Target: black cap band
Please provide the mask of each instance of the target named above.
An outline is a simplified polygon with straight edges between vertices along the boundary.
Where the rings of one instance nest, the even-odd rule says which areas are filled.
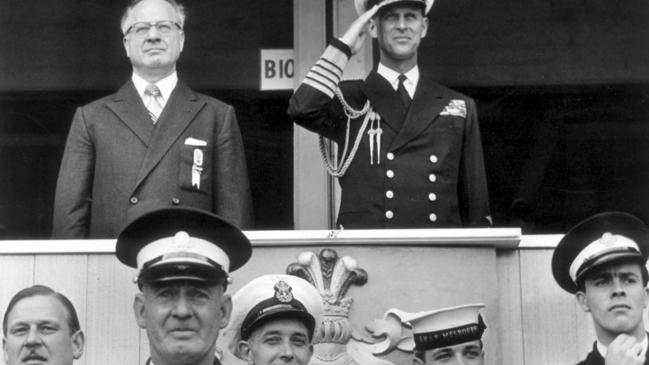
[[[280,302],[276,297],[271,297],[259,303],[249,311],[242,323],[241,328],[241,338],[246,341],[255,329],[261,324],[272,318],[285,317],[296,317],[304,320],[306,326],[309,331],[311,337],[312,337],[315,324],[313,317],[309,314],[305,307],[300,301],[293,299],[289,302]]]
[[[426,350],[450,346],[471,341],[480,340],[486,328],[486,326],[481,316],[478,316],[478,323],[475,323],[437,331],[422,333],[414,333],[415,349],[425,351]]]

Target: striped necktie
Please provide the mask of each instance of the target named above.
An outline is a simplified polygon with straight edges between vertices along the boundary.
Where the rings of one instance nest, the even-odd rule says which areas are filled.
[[[150,117],[154,124],[156,123],[162,111],[163,107],[163,99],[160,90],[155,84],[151,84],[146,87],[144,94],[148,96],[148,100],[146,106]]]

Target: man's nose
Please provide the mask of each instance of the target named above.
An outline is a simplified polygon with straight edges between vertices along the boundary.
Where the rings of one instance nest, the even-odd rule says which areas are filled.
[[[147,34],[147,40],[157,40],[161,38],[161,36],[157,26],[151,26],[148,31]]]
[[[30,328],[25,339],[25,345],[28,346],[35,346],[40,344],[41,342],[41,338],[39,333],[38,332],[37,328]]]
[[[189,300],[186,295],[182,294],[178,296],[178,297],[174,306],[172,314],[176,317],[181,318],[186,318],[191,316],[191,304]]]
[[[623,281],[618,278],[614,278],[613,281],[613,286],[614,294],[620,295],[624,295],[625,294],[625,290],[622,282]]]
[[[294,357],[294,352],[292,344],[288,341],[284,341],[281,348],[281,357],[285,360],[289,361],[290,360]]]
[[[398,28],[403,29],[405,29],[407,27],[406,18],[404,16],[400,16],[398,22]]]
[[[455,364],[460,365],[466,365],[467,363],[464,358],[464,355],[461,353],[456,353],[455,356]]]

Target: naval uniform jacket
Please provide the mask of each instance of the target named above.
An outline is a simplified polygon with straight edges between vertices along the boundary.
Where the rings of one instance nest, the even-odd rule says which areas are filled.
[[[593,350],[589,353],[585,359],[577,364],[578,365],[603,365],[605,364],[605,360],[602,356],[597,349],[597,343],[595,342],[593,346]],[[649,356],[645,357],[644,365],[649,365]]]
[[[115,238],[126,223],[148,210],[170,206],[189,206],[213,212],[241,228],[249,227],[252,221],[251,199],[243,145],[234,109],[221,101],[195,92],[179,80],[156,124],[153,124],[144,105],[133,84],[130,80],[116,93],[77,109],[68,136],[56,188],[53,227],[53,237],[58,238]]]
[[[349,229],[376,228],[420,228],[486,226],[490,224],[490,210],[480,134],[475,104],[472,99],[438,84],[422,72],[412,101],[405,117],[399,110],[403,108],[401,101],[389,82],[373,70],[365,80],[338,82],[350,53],[340,41],[335,40],[312,69],[290,100],[288,113],[296,123],[337,143],[339,153],[344,148],[347,119],[338,97],[334,97],[333,89],[339,86],[347,102],[355,109],[361,109],[367,99],[381,117],[381,150],[374,144],[374,156],[370,156],[370,141],[367,135],[363,136],[355,156],[344,176],[339,178],[342,194],[337,224]],[[363,117],[351,120],[350,149],[362,125]],[[452,106],[465,105],[465,111]]]

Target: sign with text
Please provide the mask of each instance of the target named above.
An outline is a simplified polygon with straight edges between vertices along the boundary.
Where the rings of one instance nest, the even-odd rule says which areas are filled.
[[[267,50],[261,49],[261,83],[260,90],[280,90],[293,89],[294,81],[294,51],[291,49],[279,49]]]

